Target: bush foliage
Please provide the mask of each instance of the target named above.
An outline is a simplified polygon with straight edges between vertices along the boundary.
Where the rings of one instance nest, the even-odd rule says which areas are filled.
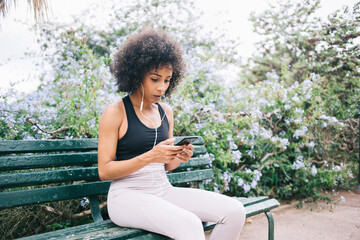
[[[226,34],[220,30],[215,33],[206,32],[196,21],[200,15],[191,1],[151,1],[143,0],[133,4],[119,7],[115,5],[105,28],[100,28],[89,24],[85,17],[91,16],[91,11],[80,19],[75,19],[73,25],[46,25],[38,30],[43,49],[42,56],[53,68],[44,75],[39,90],[12,101],[13,89],[1,97],[0,134],[2,139],[82,138],[97,137],[98,123],[102,112],[108,104],[120,100],[123,94],[117,94],[115,84],[110,72],[111,55],[131,34],[147,24],[166,29],[183,47],[188,66],[187,75],[171,98],[165,100],[173,107],[175,119],[175,135],[199,135],[203,137],[216,175],[214,179],[206,184],[207,189],[237,196],[269,195],[281,199],[315,197],[321,191],[355,186],[358,172],[358,103],[360,94],[359,61],[360,3],[351,8],[346,7],[330,15],[326,22],[314,17],[320,1],[309,0],[281,3],[257,16],[252,15],[251,20],[257,33],[264,36],[252,58],[244,63],[235,57],[241,55],[234,49],[238,42],[226,38]]]
[[[52,65],[51,74],[46,74],[38,90],[15,101],[10,101],[11,91],[2,97],[1,135],[2,139],[27,139],[97,137],[98,123],[102,112],[107,104],[118,100],[124,95],[115,93],[114,81],[109,70],[112,54],[131,33],[148,24],[167,29],[183,46],[188,66],[187,75],[173,96],[167,100],[175,112],[175,135],[200,135],[204,137],[208,150],[212,155],[214,169],[218,174],[208,188],[236,195],[272,194],[280,198],[311,196],[317,189],[334,187],[347,182],[355,176],[357,155],[357,101],[359,97],[359,70],[356,66],[359,44],[354,41],[358,35],[359,23],[350,20],[359,19],[359,4],[355,5],[353,10],[346,8],[329,16],[328,22],[322,22],[318,19],[311,20],[320,2],[310,0],[293,4],[289,2],[265,11],[261,16],[251,16],[256,31],[265,36],[259,49],[246,65],[234,58],[236,41],[224,40],[223,34],[211,35],[191,21],[199,16],[192,3],[184,1],[143,1],[139,4],[114,9],[113,18],[105,30],[96,29],[76,19],[77,25],[46,25],[39,29],[44,48],[43,57]],[[142,18],[136,17],[145,11],[152,13]],[[342,68],[335,64],[330,68],[329,60],[339,65],[342,57]],[[330,171],[331,176],[318,180]],[[171,15],[176,10],[184,14]],[[167,13],[159,17],[159,11]],[[343,26],[342,34],[337,26]]]

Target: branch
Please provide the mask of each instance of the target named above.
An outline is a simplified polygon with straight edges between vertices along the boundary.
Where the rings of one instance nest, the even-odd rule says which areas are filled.
[[[82,217],[87,216],[91,214],[91,209],[87,210],[84,211],[80,213],[74,214],[69,215],[57,210],[49,206],[41,205],[42,208],[46,211],[50,213],[51,213],[55,214],[59,216],[63,216],[70,219],[78,219]],[[99,207],[101,209],[107,206],[107,202],[105,201],[100,204]]]
[[[250,167],[246,164],[243,165],[238,169],[235,171],[235,173],[238,172],[242,171],[245,167]]]
[[[281,128],[277,127],[277,125],[281,120],[281,118],[276,121],[274,125],[274,123],[270,118],[273,114],[277,114],[275,113],[280,112],[280,109],[277,109],[273,110],[273,111],[266,114],[263,114],[264,118],[264,120],[268,122],[270,125],[270,126],[274,131],[281,130]]]
[[[319,161],[311,159],[309,159],[310,162],[316,164],[317,166],[321,166],[326,162],[323,160]]]
[[[356,33],[349,34],[344,36],[341,36],[341,40],[335,41],[328,44],[332,45],[337,45],[343,43],[352,38],[358,38],[356,37],[360,36],[360,32],[356,32]]]
[[[272,153],[267,153],[260,161],[260,162],[264,162],[265,161],[270,157],[274,155],[276,155],[276,153],[274,152]]]
[[[40,128],[38,124],[35,120],[31,120],[31,118],[32,117],[28,116],[26,117],[26,121],[37,127],[37,129],[38,129],[44,133],[51,135],[52,136],[48,139],[64,139],[64,137],[59,137],[58,135],[59,133],[67,131],[70,128],[66,127],[62,127],[57,130],[53,131],[54,132],[49,132]]]
[[[51,213],[55,214],[59,216],[63,216],[64,214],[62,212],[58,211],[53,208],[49,206],[41,205],[42,208],[46,211],[50,213]]]
[[[77,219],[82,217],[87,216],[91,214],[91,209],[89,210],[87,210],[77,214],[73,214],[71,217],[71,219]],[[107,202],[106,201],[102,203],[99,206],[100,209],[105,208],[103,207],[107,206]]]
[[[261,172],[265,166],[269,165],[275,162],[277,160],[272,160],[274,161],[269,161],[267,162],[259,168],[258,167],[258,171],[260,171]]]

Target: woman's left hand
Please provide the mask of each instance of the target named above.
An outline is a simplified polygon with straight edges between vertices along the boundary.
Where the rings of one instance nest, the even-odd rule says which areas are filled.
[[[184,147],[182,151],[183,152],[178,153],[176,157],[176,159],[182,162],[188,162],[193,155],[194,146],[191,144],[189,144],[185,146]]]

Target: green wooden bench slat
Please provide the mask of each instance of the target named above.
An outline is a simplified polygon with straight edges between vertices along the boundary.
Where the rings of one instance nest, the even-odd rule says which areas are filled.
[[[102,237],[108,239],[131,239],[135,240],[148,239],[171,239],[164,236],[158,234],[152,233],[148,233],[145,231],[137,229],[121,228],[117,226],[109,220],[105,220],[104,223],[93,223],[88,225],[82,226],[73,227],[68,229],[59,230],[55,232],[51,232],[26,238],[23,240],[40,239],[38,240],[47,239],[58,239],[62,238],[71,239],[97,239]],[[280,204],[274,199],[268,199],[265,204],[265,206],[255,205],[251,207],[245,207],[247,213],[247,217],[256,215],[255,212],[262,213],[270,210],[278,206]],[[216,223],[208,222],[203,224],[205,232],[212,229],[216,226]],[[250,202],[255,202],[259,199],[255,197],[256,198],[249,198]],[[126,238],[123,238],[125,234]],[[269,201],[274,200],[276,201]]]
[[[77,181],[82,180],[91,181],[95,181],[99,180],[97,167],[88,167],[86,168],[76,168],[55,170],[41,171],[35,171],[19,173],[3,174],[0,175],[0,188],[9,188],[23,186],[31,186],[43,184],[66,182]],[[211,168],[204,170],[200,170],[188,172],[174,173],[169,173],[168,176],[171,183],[179,183],[193,181],[197,181],[212,178],[213,176]]]
[[[49,143],[45,144],[41,143],[34,144],[36,143],[31,143],[31,147],[22,146],[22,145],[18,143],[18,145],[14,146],[15,150],[11,151],[9,146],[5,146],[5,148],[1,150],[1,143],[6,142],[8,141],[0,141],[0,154],[4,153],[12,153],[10,152],[19,153],[27,153],[42,152],[61,151],[70,150],[70,148],[70,147],[64,144],[62,145],[59,143],[52,143],[54,144]],[[79,146],[74,146],[74,149],[71,149],[73,151],[86,151],[93,150],[97,148],[97,146],[94,148],[95,143],[89,144],[85,146],[79,144]],[[194,145],[194,147],[193,156],[197,156],[201,155],[206,154],[206,150],[205,146],[201,145]],[[20,141],[22,140],[14,140],[14,142]],[[51,140],[46,140],[49,141],[53,141]],[[27,141],[30,142],[34,142],[32,141]]]
[[[80,151],[97,150],[98,139],[58,139],[54,140],[12,140],[0,141],[0,154],[17,153],[45,152],[56,151]],[[198,136],[198,141],[197,139],[192,145],[203,145],[204,141],[202,137]],[[175,142],[175,143],[187,136],[180,136],[182,137],[177,136]]]
[[[24,153],[39,152],[62,151],[82,151],[97,150],[98,140],[96,139],[63,139],[59,140],[12,140],[0,141],[0,154],[15,153]]]
[[[51,167],[72,166],[89,166],[97,163],[97,152],[86,152],[84,153],[73,153],[57,154],[35,155],[9,156],[0,156],[0,171],[6,171],[24,169],[31,169]],[[201,166],[205,166],[210,164],[210,159],[207,157],[194,157],[189,161],[181,164],[178,168],[196,167]]]
[[[177,169],[191,168],[195,167],[208,166],[211,162],[211,160],[207,157],[193,157],[195,158],[191,158],[188,162],[182,162],[178,168]]]
[[[40,203],[79,198],[92,195],[98,195],[107,194],[111,181],[99,182],[95,182],[78,184],[62,186],[58,186],[42,188],[38,188],[29,190],[25,190],[4,192],[0,192],[0,209],[3,208]]]
[[[207,153],[206,149],[204,145],[200,146],[194,145],[194,149],[193,154],[194,157],[201,155],[203,155]]]
[[[93,164],[97,164],[97,152],[86,152],[84,153],[76,153],[54,154],[45,154],[39,155],[31,154],[33,155],[10,156],[0,156],[0,170],[5,171],[23,169],[30,169],[51,167],[68,166],[88,166]]]
[[[154,233],[148,233],[150,234],[143,235],[129,239],[130,240],[171,240],[171,238],[158,234]]]
[[[95,217],[96,222],[28,237],[23,239],[31,240],[68,239],[106,239],[161,240],[170,238],[157,234],[138,229],[124,228],[117,226],[109,220],[102,220],[97,196],[107,194],[111,181],[103,182],[99,180],[96,164],[97,160],[97,139],[74,139],[70,140],[41,140],[25,141],[21,140],[11,141],[0,141],[0,180],[0,188],[5,189],[0,192],[0,209],[47,202],[88,197],[91,201],[90,205]],[[198,182],[201,189],[203,180],[214,178],[214,172],[210,167],[211,161],[207,154],[203,138],[199,137],[197,141],[193,143],[194,147],[193,158],[186,163],[182,163],[175,171],[167,174],[169,181],[173,184],[192,182]],[[235,198],[243,203],[247,217],[270,211],[280,205],[277,200],[266,197],[255,197],[251,198]],[[203,223],[205,231],[215,228],[216,223]],[[39,188],[28,188],[23,190],[18,189],[39,184]],[[54,184],[61,184],[61,186],[45,186],[41,185]],[[9,172],[15,170],[27,170],[27,172]],[[184,138],[176,136],[176,143]],[[84,183],[71,183],[75,181],[87,181]],[[273,227],[271,227],[269,231],[273,233]],[[60,169],[52,169],[57,167],[63,167]],[[44,153],[39,155],[31,153]]]
[[[216,225],[216,223],[212,222],[203,222],[203,227],[205,232],[206,231],[213,229]]]
[[[241,198],[233,197],[243,203],[244,206],[246,211],[246,216],[247,218],[258,214],[267,212],[279,206],[279,202],[275,199],[270,199],[267,197],[259,197]],[[207,231],[213,229],[216,225],[216,223],[212,222],[205,222],[207,223],[203,223],[204,230]]]
[[[88,233],[82,234],[77,234],[72,237],[71,235],[66,237],[66,239],[76,240],[80,240],[87,239],[85,240],[100,239],[108,239],[106,240],[113,239],[127,239],[143,235],[147,233],[149,233],[143,230],[132,229],[130,228],[112,227],[114,228],[103,229],[96,231],[92,231]]]
[[[212,169],[206,169],[202,170],[197,170],[193,171],[185,172],[174,173],[168,174],[169,181],[173,184],[188,182],[194,181],[198,181],[212,178],[214,175]]]
[[[98,232],[102,230],[113,229],[117,230],[118,237],[121,239],[128,239],[124,237],[132,236],[134,237],[146,234],[149,232],[143,230],[137,229],[127,228],[123,228],[116,225],[109,219],[104,221],[86,224],[73,227],[45,233],[22,238],[24,240],[39,240],[62,239],[85,239],[84,236],[90,233],[96,236],[96,232]]]
[[[266,197],[268,196],[262,196],[260,197],[255,197],[247,198],[243,198],[233,197],[235,198],[241,202],[244,206],[247,206],[259,203],[260,202],[265,201],[270,198]]]
[[[261,213],[267,212],[281,205],[279,203],[276,199],[269,199],[267,200],[253,205],[247,206],[245,206],[246,212],[246,217],[250,217],[258,214]]]
[[[55,170],[43,171],[34,171],[21,173],[7,174],[0,174],[0,187],[9,187],[28,186],[32,186],[42,184],[57,183],[64,182],[77,181],[81,180],[94,181],[99,180],[97,167],[90,167],[86,168],[76,168]]]
[[[38,188],[29,190],[25,190],[4,192],[0,192],[0,208],[12,207],[31,204],[47,202],[70,199],[74,198],[78,198],[86,196],[95,195],[107,194],[108,189],[110,184],[110,180],[106,182],[98,182],[78,184],[73,185],[59,186],[43,188]],[[202,170],[198,170],[189,172],[173,173],[168,173],[169,180],[172,184],[195,181],[200,180],[208,179],[213,177],[212,169],[206,169]]]

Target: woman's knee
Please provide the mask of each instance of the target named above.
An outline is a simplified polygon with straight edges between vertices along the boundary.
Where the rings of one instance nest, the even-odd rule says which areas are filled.
[[[176,239],[182,239],[186,240],[189,239],[197,239],[201,240],[205,239],[204,234],[204,232],[202,222],[195,214],[189,213],[188,215],[180,220],[179,220],[177,228],[178,229],[174,237]]]
[[[244,225],[246,217],[246,211],[242,203],[237,200],[234,199],[234,200],[231,205],[227,213],[226,219],[227,218],[231,223],[241,227]]]

